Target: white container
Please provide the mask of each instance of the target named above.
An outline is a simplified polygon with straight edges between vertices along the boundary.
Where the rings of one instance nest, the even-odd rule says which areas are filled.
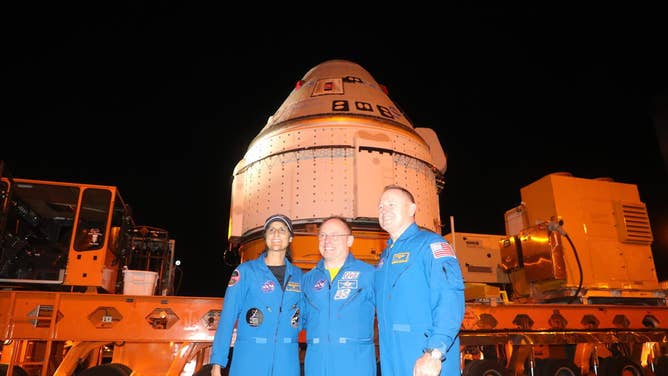
[[[150,271],[134,270],[127,270],[123,270],[124,278],[123,294],[128,295],[141,295],[148,296],[153,295],[157,284],[158,273]]]

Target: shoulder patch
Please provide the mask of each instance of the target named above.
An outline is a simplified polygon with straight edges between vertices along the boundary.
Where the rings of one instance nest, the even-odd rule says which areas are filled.
[[[451,245],[446,242],[437,242],[429,244],[434,258],[451,257],[456,258],[455,252]]]
[[[228,287],[230,287],[236,285],[239,281],[241,277],[240,273],[237,268],[232,272],[232,274],[228,283]]]

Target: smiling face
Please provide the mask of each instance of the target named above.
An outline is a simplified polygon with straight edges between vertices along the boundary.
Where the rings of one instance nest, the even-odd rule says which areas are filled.
[[[411,200],[408,194],[399,189],[387,189],[381,196],[379,204],[379,223],[382,228],[389,233],[394,240],[399,237],[408,226],[414,222],[414,217],[416,209],[416,205]]]
[[[286,224],[279,220],[275,220],[268,225],[265,234],[265,239],[267,247],[269,251],[273,251],[284,252],[292,240],[292,237],[288,228]]]
[[[326,221],[321,224],[319,231],[319,250],[322,256],[325,260],[326,267],[339,267],[343,265],[349,253],[349,248],[352,244],[354,239],[349,227],[338,219],[334,218]]]

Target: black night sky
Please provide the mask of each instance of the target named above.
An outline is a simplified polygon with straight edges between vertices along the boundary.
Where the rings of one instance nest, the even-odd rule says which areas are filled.
[[[172,2],[136,2],[77,6],[66,2],[14,5],[3,12],[3,119],[0,156],[15,177],[116,185],[132,208],[137,223],[167,229],[176,241],[177,258],[182,260],[183,280],[178,293],[191,296],[223,296],[229,271],[221,259],[226,243],[232,170],[254,137],[306,72],[314,66],[329,59],[346,59],[358,63],[389,90],[389,95],[417,126],[435,128],[448,157],[445,188],[441,195],[441,215],[445,224],[454,215],[458,231],[491,234],[504,234],[504,212],[520,203],[520,188],[550,173],[564,171],[583,178],[609,177],[617,181],[637,184],[650,213],[655,239],[654,251],[660,279],[668,279],[668,67],[666,49],[665,12],[657,8],[548,8],[540,9],[502,7],[427,9],[387,9],[382,13],[347,9],[286,9],[266,17],[221,5],[195,5]]]

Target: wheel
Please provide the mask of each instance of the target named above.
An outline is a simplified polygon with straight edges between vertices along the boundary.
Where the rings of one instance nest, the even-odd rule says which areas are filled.
[[[19,366],[14,365],[13,370],[13,375],[16,376],[29,376],[27,372],[22,368]],[[3,376],[7,375],[8,371],[9,368],[7,364],[0,364],[0,376]]]
[[[664,375],[668,375],[668,356],[664,355],[654,360],[654,375],[659,376]]]
[[[207,364],[207,365],[202,366],[199,370],[194,373],[193,376],[210,376],[210,374],[212,366],[211,364]],[[228,368],[223,368],[221,371],[221,375],[224,376],[228,375],[229,371]]]
[[[600,362],[599,375],[610,376],[643,376],[644,374],[642,367],[641,367],[632,361],[626,358],[603,358]]]
[[[485,359],[481,360],[472,360],[466,364],[462,372],[462,376],[506,376],[509,372],[495,359]]]
[[[202,366],[199,370],[194,373],[193,376],[209,376],[211,371],[212,366],[211,364],[207,364],[207,365]]]
[[[541,376],[580,376],[581,372],[577,366],[568,360],[564,359],[541,359],[537,367]]]
[[[79,373],[78,376],[128,376],[133,372],[130,368],[125,365],[118,363],[111,363],[107,364],[104,364],[88,368]]]
[[[131,375],[132,371],[133,370],[129,367],[123,364],[119,363],[110,363],[106,365],[113,368],[115,368],[124,372],[126,373],[123,375]]]

